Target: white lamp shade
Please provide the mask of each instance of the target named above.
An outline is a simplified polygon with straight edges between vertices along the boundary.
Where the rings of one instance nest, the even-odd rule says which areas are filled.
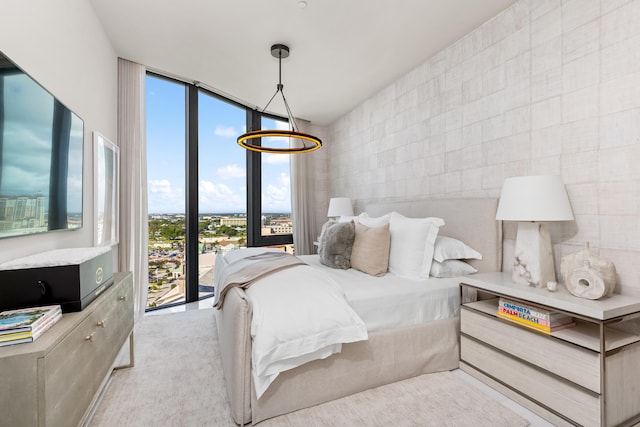
[[[331,198],[329,204],[327,216],[329,217],[350,216],[354,215],[351,199],[343,197],[337,198]]]
[[[496,220],[519,221],[570,221],[574,218],[565,187],[560,177],[551,175],[540,175],[538,176],[529,176],[513,177],[505,179],[500,198],[496,216]]]

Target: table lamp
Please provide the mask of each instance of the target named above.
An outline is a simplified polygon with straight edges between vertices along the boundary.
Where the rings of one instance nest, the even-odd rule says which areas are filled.
[[[551,241],[549,231],[543,222],[558,221],[569,221],[574,219],[564,184],[559,176],[546,175],[526,176],[508,178],[504,181],[496,216],[496,220],[511,221],[519,221],[515,246],[512,277],[514,282],[537,287],[546,286],[547,281],[555,281],[555,271]]]
[[[342,216],[353,216],[354,214],[352,204],[350,198],[342,197],[332,198],[330,199],[327,217],[336,219]]]

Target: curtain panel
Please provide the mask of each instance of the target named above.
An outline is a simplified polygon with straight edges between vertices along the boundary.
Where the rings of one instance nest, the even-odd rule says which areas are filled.
[[[146,146],[146,121],[145,88],[146,70],[144,66],[119,58],[118,63],[118,143],[120,148],[121,174],[120,203],[120,219],[119,270],[124,271],[131,271],[133,275],[135,316],[136,322],[143,316],[146,306],[148,287],[148,243],[147,186]]]

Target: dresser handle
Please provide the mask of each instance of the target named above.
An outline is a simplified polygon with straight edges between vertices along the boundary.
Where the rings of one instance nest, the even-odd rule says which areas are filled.
[[[84,338],[86,342],[87,341],[92,343],[94,339],[94,333],[90,333],[92,334],[88,335]]]
[[[126,295],[124,296],[119,296],[118,299],[120,301],[125,301],[127,300],[127,296]]]
[[[105,325],[106,319],[104,319],[102,320],[98,322],[97,321],[97,326],[103,328],[105,328]]]

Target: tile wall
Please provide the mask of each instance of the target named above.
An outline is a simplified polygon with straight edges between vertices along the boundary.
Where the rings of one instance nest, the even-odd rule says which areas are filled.
[[[553,228],[554,248],[558,265],[560,256],[577,251],[586,240],[601,255],[613,260],[619,273],[618,292],[640,297],[640,54],[640,0],[521,0],[393,83],[326,128],[317,129],[325,134],[325,162],[318,165],[318,224],[325,220],[328,197],[347,196],[354,200],[358,211],[369,201],[426,198],[498,196],[505,177],[532,174],[561,174],[567,187],[577,221]],[[505,225],[505,259],[509,258],[515,236],[515,225]]]

